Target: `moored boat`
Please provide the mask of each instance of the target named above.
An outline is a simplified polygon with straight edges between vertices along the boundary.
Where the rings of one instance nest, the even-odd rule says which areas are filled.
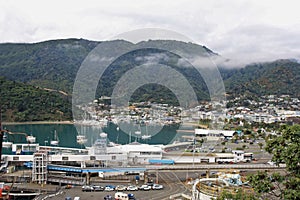
[[[5,148],[11,148],[13,143],[12,142],[4,141],[2,143],[2,147]]]
[[[58,136],[56,131],[55,129],[54,136],[54,140],[51,140],[50,143],[52,146],[58,146],[59,142]]]
[[[79,144],[85,144],[87,142],[87,138],[83,135],[77,135],[76,137],[78,145]]]
[[[31,143],[35,143],[36,141],[36,137],[32,136],[33,135],[28,135],[26,138],[27,142]]]

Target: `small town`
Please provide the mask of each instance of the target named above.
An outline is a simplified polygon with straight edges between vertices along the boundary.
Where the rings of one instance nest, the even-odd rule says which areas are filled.
[[[224,103],[224,107],[221,113],[214,113],[213,102],[203,102],[194,108],[186,109],[180,107],[170,106],[167,104],[161,104],[148,102],[134,103],[128,107],[115,109],[114,106],[106,105],[100,100],[105,99],[111,99],[108,97],[103,97],[98,100],[96,100],[88,106],[84,108],[84,111],[88,113],[90,119],[84,119],[86,123],[98,123],[100,126],[102,122],[106,123],[108,119],[116,123],[119,121],[133,120],[137,123],[160,123],[165,124],[170,123],[193,122],[199,121],[207,124],[211,121],[217,120],[216,117],[221,117],[226,128],[232,129],[239,125],[244,126],[250,125],[252,123],[259,123],[270,124],[277,123],[299,124],[300,110],[300,101],[298,98],[287,95],[268,95],[252,100],[246,99],[239,97],[228,100]]]
[[[0,0],[0,200],[296,200],[300,199],[300,26],[299,2],[294,0],[279,1],[211,0],[168,0],[160,1],[142,0],[100,0],[74,1],[44,0],[8,1]]]
[[[95,196],[108,199],[118,196],[128,199],[143,199],[144,191],[159,199],[169,198],[174,199],[209,199],[219,196],[222,192],[224,187],[229,187],[228,191],[235,190],[241,187],[243,192],[254,194],[253,188],[244,182],[246,176],[252,174],[257,170],[266,170],[272,172],[284,172],[285,164],[272,161],[272,155],[265,151],[267,141],[279,135],[278,126],[285,124],[295,125],[299,116],[299,100],[286,95],[279,96],[272,95],[261,98],[259,102],[253,101],[248,101],[247,106],[237,98],[226,103],[233,106],[225,109],[224,116],[218,115],[221,120],[222,129],[212,129],[211,125],[214,121],[214,112],[212,112],[212,103],[204,103],[191,109],[184,110],[179,107],[170,106],[166,104],[146,103],[133,103],[127,108],[117,109],[113,106],[101,104],[96,100],[84,108],[85,116],[90,116],[77,124],[84,126],[99,127],[106,127],[113,124],[118,132],[120,123],[132,123],[134,127],[169,126],[182,124],[193,129],[177,129],[180,138],[169,144],[148,144],[147,142],[153,137],[152,133],[143,133],[137,128],[134,133],[137,139],[126,144],[119,144],[108,141],[107,133],[101,133],[99,138],[90,147],[82,148],[67,148],[60,145],[58,137],[51,141],[49,146],[37,144],[35,136],[26,136],[27,144],[16,144],[5,140],[15,133],[4,130],[4,135],[1,170],[3,174],[1,179],[3,191],[1,195],[5,196],[6,192],[15,199],[19,195],[18,191],[26,192],[28,199],[39,194],[36,199],[54,198],[59,199],[65,198],[70,199],[67,195],[72,196],[76,195],[82,199],[89,199]],[[77,143],[83,145],[87,143],[88,135],[77,135]],[[185,189],[172,194],[173,188],[178,184]],[[223,180],[225,185],[219,185],[219,180]],[[19,181],[29,183],[24,185]],[[217,186],[211,187],[212,182]],[[6,184],[12,180],[13,184]],[[219,188],[216,194],[215,187]],[[184,131],[188,134],[181,135]]]

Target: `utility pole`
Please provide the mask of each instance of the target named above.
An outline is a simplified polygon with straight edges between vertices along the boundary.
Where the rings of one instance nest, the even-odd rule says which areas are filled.
[[[194,158],[195,154],[195,137],[193,137],[193,151],[192,149],[193,153],[193,159],[192,164],[194,168],[194,162],[195,162]]]

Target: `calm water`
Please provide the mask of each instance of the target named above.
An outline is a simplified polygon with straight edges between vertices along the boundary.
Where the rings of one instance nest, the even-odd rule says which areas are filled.
[[[142,135],[149,134],[150,135],[153,130],[156,131],[158,127],[144,126],[129,125],[129,128],[125,132],[116,125],[110,122],[107,127],[103,128],[98,127],[94,126],[78,126],[78,132],[74,125],[68,124],[32,124],[10,125],[5,125],[2,127],[16,134],[8,136],[9,141],[16,143],[26,143],[26,139],[24,134],[17,134],[18,132],[27,134],[32,135],[36,137],[36,141],[41,145],[50,145],[50,141],[54,140],[55,130],[59,140],[59,146],[77,148],[84,147],[76,142],[76,137],[78,134],[85,135],[88,140],[85,146],[90,146],[94,141],[100,137],[99,134],[103,132],[107,133],[108,141],[120,144],[124,144],[136,141],[141,143],[156,144],[165,144],[172,143],[174,140],[179,141],[185,141],[180,137],[186,133],[183,133],[177,134],[177,130],[179,129],[179,125],[168,125],[163,127],[158,133],[154,135],[149,139],[145,140],[141,138]],[[135,135],[136,130],[141,131],[141,135]],[[185,129],[192,129],[192,127],[185,127]],[[191,135],[187,132],[186,135]]]

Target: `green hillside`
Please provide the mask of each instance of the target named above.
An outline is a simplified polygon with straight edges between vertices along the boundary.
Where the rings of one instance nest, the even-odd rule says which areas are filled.
[[[90,51],[97,46],[100,42],[89,41],[80,39],[67,39],[63,40],[55,40],[32,44],[0,44],[0,74],[10,80],[18,81],[36,86],[61,90],[71,95],[76,74],[81,64]],[[175,41],[148,41],[135,44],[139,50],[129,52],[118,59],[109,66],[99,83],[97,97],[104,95],[110,96],[114,86],[121,76],[127,71],[138,65],[148,62],[148,59],[137,61],[136,57],[144,57],[163,54],[169,59],[159,59],[158,62],[172,67],[181,73],[187,78],[197,94],[199,100],[209,99],[206,86],[202,78],[197,75],[197,71],[191,67],[181,67],[178,63],[179,58],[178,55],[158,49],[166,47],[172,50],[178,48],[182,49],[191,54],[206,54],[204,53],[215,54],[205,47],[194,44]],[[154,94],[161,93],[156,98],[155,94],[151,99],[157,101],[161,99],[168,99],[171,94],[169,90],[160,86],[144,86],[141,91]],[[130,48],[135,45],[125,41],[121,42],[115,41],[107,41],[111,46],[110,51],[112,52],[119,48]],[[134,97],[133,101],[143,101],[147,100],[144,95],[137,91]],[[177,102],[174,99],[168,102]],[[147,48],[153,46],[157,48]],[[105,52],[109,55],[111,52]]]
[[[19,83],[14,81],[10,81],[0,76],[0,103],[2,110],[2,116],[4,121],[54,121],[71,120],[72,117],[71,106],[68,96],[59,93],[46,90],[22,83]]]
[[[77,39],[66,39],[64,40],[54,40],[31,44],[14,44],[8,43],[0,44],[0,68],[1,80],[1,102],[4,112],[4,119],[11,121],[61,120],[71,119],[71,106],[70,102],[73,86],[77,71],[86,57],[100,42]],[[151,40],[136,44],[120,41],[107,41],[101,43],[111,47],[105,52],[108,56],[119,48],[128,49],[134,48],[136,49],[121,56],[108,67],[99,81],[96,97],[104,96],[110,96],[118,80],[128,71],[137,66],[151,62],[166,65],[177,71],[185,77],[193,88],[199,100],[209,100],[208,90],[203,79],[188,61],[183,63],[176,50],[180,49],[188,54],[186,56],[197,55],[211,55],[215,57],[221,57],[204,46],[190,43],[166,40]],[[300,83],[300,64],[292,60],[278,60],[273,62],[252,64],[242,68],[219,68],[225,84],[227,94],[233,96],[257,96],[271,94],[289,94],[296,97],[300,97],[299,87]],[[132,101],[153,101],[172,104],[179,104],[175,96],[167,87],[154,84],[148,84],[135,91],[132,97]],[[61,92],[52,92],[40,88],[46,88]],[[164,50],[166,47],[170,52]]]
[[[141,49],[131,52],[122,56],[110,65],[105,72],[100,80],[100,83],[98,89],[97,94],[101,96],[102,95],[110,96],[117,81],[121,78],[123,74],[137,66],[140,66],[144,64],[149,63],[149,58],[154,59],[157,63],[171,67],[186,77],[190,84],[193,88],[199,100],[209,100],[208,91],[203,79],[199,74],[197,70],[190,65],[182,66],[178,64],[180,58],[178,55],[158,49],[141,48]],[[169,103],[173,104],[177,102],[176,98],[171,92],[171,91],[163,86],[157,85],[149,84],[142,87],[134,93],[132,97],[133,101],[145,101],[149,100],[159,102],[163,99],[169,101],[162,101],[165,103]],[[147,58],[145,59],[135,59],[137,58]],[[155,69],[155,64],[153,66]],[[172,96],[174,98],[169,98]]]
[[[273,62],[261,63],[249,65],[244,68],[240,69],[225,81],[226,91],[234,96],[237,96],[246,94],[250,96],[259,96],[273,94],[277,95],[286,94],[296,97],[300,97],[300,92],[299,88],[300,84],[300,64],[294,61],[290,60],[278,60]]]
[[[72,91],[73,81],[76,77],[76,73],[85,57],[99,42],[96,42],[79,39],[70,39],[66,40],[54,40],[32,44],[16,44],[10,43],[0,44],[0,75],[12,80],[27,83],[37,86],[60,90],[70,93]]]

